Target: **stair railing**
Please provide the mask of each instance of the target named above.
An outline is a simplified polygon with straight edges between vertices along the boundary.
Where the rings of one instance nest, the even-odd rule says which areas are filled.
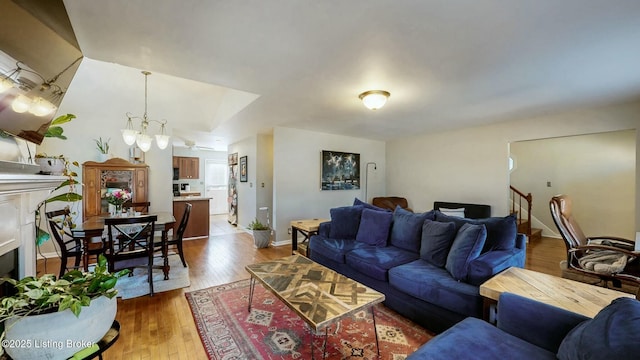
[[[511,213],[516,213],[518,228],[524,222],[522,214],[523,204],[524,199],[527,214],[526,227],[526,233],[527,237],[530,237],[532,233],[531,222],[532,197],[531,193],[525,194],[519,190],[512,186],[510,186],[512,203],[512,209]]]

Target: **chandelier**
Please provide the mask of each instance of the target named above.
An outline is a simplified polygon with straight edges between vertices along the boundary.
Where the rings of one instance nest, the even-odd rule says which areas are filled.
[[[134,116],[130,113],[125,113],[128,119],[127,121],[126,128],[121,130],[124,142],[128,145],[132,145],[135,143],[143,152],[147,152],[150,149],[153,138],[147,134],[147,130],[151,122],[155,122],[161,125],[160,134],[155,135],[157,146],[161,149],[165,149],[168,145],[170,138],[169,136],[165,134],[165,126],[167,122],[166,120],[159,121],[157,120],[149,119],[147,113],[147,78],[151,73],[147,71],[142,71],[145,77],[145,100],[144,113],[142,117],[138,117]],[[140,130],[134,129],[133,120],[140,120]]]
[[[57,110],[57,106],[60,102],[64,91],[55,83],[59,77],[83,57],[79,57],[72,63],[59,73],[52,78],[47,80],[40,74],[32,70],[28,69],[20,62],[16,62],[16,68],[12,70],[8,73],[0,77],[0,94],[16,87],[27,93],[17,95],[11,104],[11,108],[18,113],[30,112],[34,115],[42,117],[50,115]],[[38,90],[35,90],[35,84],[20,78],[20,72],[32,73],[43,81],[39,86]]]

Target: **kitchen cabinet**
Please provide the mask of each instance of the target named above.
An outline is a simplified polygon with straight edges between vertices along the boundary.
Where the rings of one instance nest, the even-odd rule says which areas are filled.
[[[199,179],[199,157],[179,157],[173,156],[173,167],[179,169],[179,179]]]
[[[193,238],[208,237],[210,228],[209,202],[210,198],[205,198],[199,197],[195,198],[183,197],[179,198],[174,198],[173,207],[173,213],[176,220],[174,227],[174,232],[176,232],[182,218],[184,211],[185,203],[191,203],[192,207],[186,229],[183,238]]]
[[[148,165],[144,164],[133,164],[121,158],[114,158],[103,162],[97,162],[89,161],[82,164],[83,202],[83,218],[86,219],[90,217],[108,213],[108,204],[104,197],[109,189],[128,189],[132,194],[132,202],[148,202]]]

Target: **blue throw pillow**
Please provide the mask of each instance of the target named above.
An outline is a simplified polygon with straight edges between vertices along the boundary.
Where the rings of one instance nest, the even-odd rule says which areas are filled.
[[[359,205],[364,206],[362,207],[374,210],[387,212],[391,213],[393,212],[389,209],[381,208],[377,206],[367,203],[362,201],[356,197],[353,204],[354,206]]]
[[[469,264],[480,255],[483,246],[486,240],[487,232],[485,225],[467,224],[463,225],[458,231],[448,254],[445,266],[446,270],[451,274],[454,279],[464,282],[467,278]]]
[[[420,252],[420,258],[438,267],[444,267],[446,262],[449,251],[456,235],[456,231],[455,224],[446,222],[438,222],[427,219],[423,222]]]
[[[389,232],[393,217],[391,212],[371,210],[373,209],[363,208],[359,229],[356,236],[356,241],[365,243],[376,246],[386,246],[389,235]]]
[[[464,224],[468,223],[473,224],[485,224],[487,231],[487,238],[482,253],[492,250],[509,250],[514,249],[517,232],[517,227],[516,216],[512,214],[504,217],[493,217],[481,219],[470,219],[448,216],[438,211],[435,216],[436,221],[445,222],[452,222],[456,224],[456,228],[460,228]]]
[[[585,359],[637,359],[640,355],[640,300],[622,297],[614,300],[597,314],[594,318],[583,322],[571,330],[563,340],[558,350],[557,357],[562,360]]]
[[[390,241],[391,245],[399,248],[417,253],[419,252],[421,244],[421,238],[422,226],[425,220],[433,220],[435,215],[434,210],[424,213],[414,213],[397,206],[393,214],[393,223],[391,229]]]
[[[355,239],[360,223],[363,206],[347,206],[330,209],[331,223],[329,237],[335,239]]]

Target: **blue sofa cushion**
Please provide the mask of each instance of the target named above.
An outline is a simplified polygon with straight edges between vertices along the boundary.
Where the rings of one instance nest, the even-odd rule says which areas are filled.
[[[363,206],[346,206],[344,207],[339,207],[330,209],[331,223],[330,234],[328,235],[332,238],[341,239],[355,239],[359,227]]]
[[[393,214],[390,212],[373,210],[368,208],[363,208],[359,229],[356,236],[356,240],[370,245],[379,246],[386,246],[393,217]]]
[[[321,255],[336,262],[343,264],[345,263],[345,254],[354,249],[367,246],[367,244],[350,239],[339,239],[329,238],[319,235],[314,235],[309,243],[310,251]]]
[[[446,269],[438,267],[421,259],[397,266],[389,270],[388,274],[389,278],[389,283],[392,287],[412,296],[416,298],[460,314],[478,317],[482,315],[482,298],[479,294],[478,287],[454,280]]]
[[[462,359],[506,359],[533,360],[556,359],[555,354],[502,331],[486,322],[475,318],[467,318],[430,340],[407,358],[407,360],[419,360],[426,359],[439,360]]]
[[[640,301],[630,298],[619,298],[614,300],[597,314],[593,319],[584,321],[569,332],[562,342],[558,352],[558,358],[562,360],[585,359],[638,359],[640,355],[640,305]]]
[[[448,254],[456,234],[455,224],[444,222],[438,222],[426,219],[423,224],[422,231],[420,253],[420,258],[425,260],[439,267],[444,267],[447,259]]]
[[[367,246],[355,249],[349,252],[345,256],[346,264],[356,271],[378,280],[384,281],[388,281],[388,270],[399,265],[407,263],[416,260],[419,256],[415,253],[411,252],[394,247],[381,247]]]
[[[363,206],[365,209],[369,209],[378,211],[382,211],[391,213],[393,212],[389,209],[383,208],[364,202],[356,197],[353,204],[354,206],[359,205]]]
[[[482,250],[483,253],[492,250],[509,250],[515,247],[515,243],[517,231],[516,216],[514,215],[509,215],[505,217],[493,217],[481,219],[470,219],[448,216],[438,211],[435,213],[435,220],[442,222],[453,222],[456,226],[458,228],[467,223],[476,224],[485,224],[487,231],[487,239]]]
[[[458,231],[448,254],[445,266],[454,279],[464,281],[467,279],[469,264],[479,256],[485,242],[487,235],[487,231],[485,225],[477,225],[466,223]]]
[[[392,245],[399,248],[417,253],[420,253],[422,225],[426,219],[433,220],[435,217],[435,212],[431,211],[424,213],[414,213],[397,206],[393,214],[393,223],[391,228],[390,243]]]

